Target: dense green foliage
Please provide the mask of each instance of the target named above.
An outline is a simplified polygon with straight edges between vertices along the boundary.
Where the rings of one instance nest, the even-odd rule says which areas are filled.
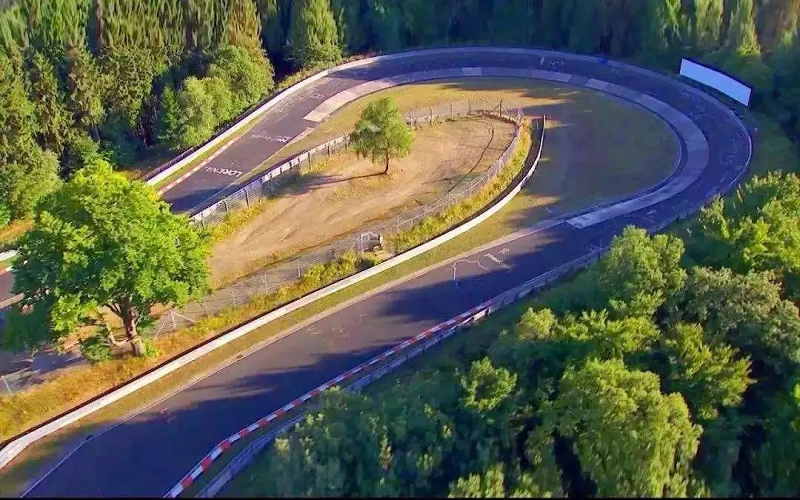
[[[781,119],[787,127],[800,129],[800,41],[795,33],[800,5],[794,0],[370,0],[156,0],[138,3],[131,0],[19,0],[0,11],[0,110],[0,142],[0,190],[13,218],[27,217],[38,199],[58,186],[57,171],[63,178],[100,157],[124,166],[142,158],[153,147],[184,149],[198,145],[273,90],[273,63],[280,68],[313,67],[338,61],[343,55],[372,50],[395,50],[413,46],[480,42],[543,46],[627,58],[673,70],[682,55],[700,58],[745,80],[757,88],[755,102]]]
[[[57,343],[81,324],[93,323],[107,326],[106,320],[98,312],[99,307],[105,308],[118,317],[121,322],[128,341],[138,342],[138,326],[148,321],[152,307],[157,304],[182,303],[195,293],[205,291],[208,273],[205,262],[208,252],[207,240],[190,225],[187,216],[170,214],[168,204],[158,199],[153,188],[140,182],[129,182],[121,174],[113,173],[107,162],[99,160],[81,170],[58,190],[44,198],[35,216],[33,228],[20,239],[18,264],[14,266],[15,292],[24,294],[23,305],[33,306],[35,318],[44,319],[38,328],[14,328],[13,323],[3,334],[4,344],[18,349],[35,347],[45,342]]]
[[[391,159],[406,156],[410,151],[414,138],[413,134],[396,105],[390,98],[385,97],[371,103],[364,108],[350,136],[350,142],[357,154],[364,157],[369,156],[374,164],[379,162],[384,164],[384,174],[388,173]]]
[[[800,317],[800,180],[794,175],[773,174],[752,180],[732,198],[709,205],[682,239],[627,229],[604,258],[575,281],[547,294],[485,350],[415,376],[376,399],[332,391],[297,431],[277,441],[257,487],[260,494],[293,495],[533,496],[594,495],[800,495]],[[184,149],[198,145],[274,90],[274,72],[332,63],[351,53],[470,42],[530,45],[608,55],[674,71],[680,56],[693,56],[731,73],[755,87],[754,105],[778,118],[787,130],[800,133],[800,43],[796,0],[22,0],[0,9],[0,224],[34,215],[34,229],[22,239],[15,284],[34,311],[9,313],[3,337],[6,347],[27,348],[60,340],[85,321],[100,321],[98,306],[117,314],[132,341],[155,303],[182,301],[205,285],[205,242],[146,188],[113,175],[109,163],[127,165],[156,148]],[[385,160],[406,150],[410,135],[395,129],[393,144],[380,142],[380,125],[396,114],[388,104],[364,117],[355,138],[362,153]],[[115,340],[111,334],[84,341],[82,349],[94,362],[106,359]]]
[[[740,255],[756,256],[737,242],[720,241],[719,227],[707,222],[723,205],[729,227],[744,227],[765,214],[781,213],[785,206],[773,208],[778,178],[788,194],[780,201],[790,206],[798,177],[770,175],[751,179],[730,202],[711,205],[682,238],[672,235],[648,236],[643,230],[630,227],[615,239],[609,252],[576,278],[535,299],[514,326],[495,333],[489,342],[405,373],[401,380],[373,396],[338,392],[328,393],[295,431],[280,439],[251,473],[250,492],[265,495],[421,495],[469,497],[528,496],[662,496],[799,495],[796,477],[800,446],[800,316],[782,281],[789,276],[784,259],[742,262]],[[799,235],[794,225],[765,231],[764,245],[782,247]],[[731,246],[730,250],[713,252],[713,263],[692,259],[710,245]]]

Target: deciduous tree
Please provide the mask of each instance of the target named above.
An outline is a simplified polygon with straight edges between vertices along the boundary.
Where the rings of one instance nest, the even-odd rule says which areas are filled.
[[[736,350],[725,344],[710,345],[704,340],[702,326],[687,324],[678,324],[668,332],[662,341],[663,349],[669,360],[669,373],[666,378],[667,387],[682,394],[696,417],[702,421],[708,421],[717,417],[720,408],[737,406],[741,403],[745,391],[754,381],[749,377],[750,369],[749,357],[739,355]]]
[[[671,295],[681,289],[686,278],[686,274],[680,263],[684,249],[683,242],[678,238],[666,235],[656,235],[651,239],[643,229],[627,226],[620,236],[615,237],[608,253],[602,257],[597,266],[597,285],[599,289],[600,306],[604,308],[606,303],[623,315],[632,314],[650,315]]]
[[[554,428],[560,435],[571,439],[583,473],[596,484],[597,496],[686,496],[690,474],[691,461],[696,453],[701,429],[691,423],[688,409],[680,394],[662,394],[658,377],[654,373],[628,370],[621,360],[598,361],[590,360],[581,368],[568,370],[559,384],[559,394],[552,406],[545,414],[545,428]]]
[[[388,174],[390,160],[407,155],[410,151],[413,141],[413,134],[405,122],[397,107],[390,98],[381,98],[369,104],[362,112],[353,132],[350,137],[351,143],[358,154],[364,156],[370,156],[373,162],[382,161],[385,167],[383,173]]]
[[[291,13],[291,20],[287,44],[288,53],[298,67],[307,67],[322,63],[337,62],[341,57],[337,29],[330,4],[330,0],[297,0],[292,2]]]
[[[207,287],[207,271],[205,262],[208,252],[207,241],[190,225],[186,215],[172,215],[167,204],[159,199],[152,188],[140,182],[129,182],[120,174],[113,173],[109,163],[99,160],[80,171],[67,183],[43,201],[35,216],[33,228],[21,238],[19,246],[19,265],[14,267],[15,291],[24,295],[23,303],[46,312],[48,328],[46,339],[36,334],[27,339],[28,345],[59,341],[81,324],[90,322],[103,323],[98,314],[98,308],[106,308],[121,319],[127,340],[131,342],[137,355],[143,352],[138,326],[149,314],[155,304],[181,303]]]

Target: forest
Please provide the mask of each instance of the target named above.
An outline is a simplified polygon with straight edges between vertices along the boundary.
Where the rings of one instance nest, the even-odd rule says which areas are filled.
[[[18,0],[0,10],[0,131],[0,224],[29,217],[36,202],[80,168],[101,157],[122,169],[158,152],[179,152],[200,144],[275,90],[276,71],[281,79],[295,71],[333,64],[350,55],[423,46],[474,43],[508,44],[557,48],[583,53],[600,53],[674,71],[682,55],[700,58],[740,78],[756,88],[755,104],[781,121],[790,130],[796,129],[800,112],[800,43],[796,36],[799,0],[226,0],[60,0]]]
[[[282,437],[246,475],[240,494],[263,496],[564,497],[736,497],[800,495],[800,319],[797,308],[800,247],[792,235],[799,235],[800,177],[774,173],[749,180],[730,201],[719,200],[703,210],[697,220],[676,234],[650,235],[630,225],[613,243],[609,252],[582,274],[532,299],[524,313],[506,327],[492,316],[484,323],[426,354],[428,362],[410,367],[399,378],[365,394],[330,391],[294,430]]]
[[[800,496],[800,315],[800,179],[796,174],[774,172],[752,178],[733,196],[713,202],[690,224],[651,238],[643,229],[627,228],[604,257],[581,275],[535,298],[511,325],[492,332],[485,346],[457,351],[378,396],[332,391],[295,431],[279,440],[250,476],[250,494],[289,496],[743,496]],[[800,137],[800,0],[18,0],[0,4],[0,226],[38,216],[30,241],[44,233],[61,242],[63,225],[48,213],[75,214],[104,224],[115,237],[124,232],[126,219],[168,218],[166,205],[131,214],[120,209],[103,219],[90,201],[99,179],[106,179],[108,205],[127,193],[149,203],[156,198],[115,173],[160,154],[174,155],[200,144],[273,93],[281,82],[357,55],[414,47],[479,43],[544,47],[612,57],[674,73],[681,57],[693,57],[732,74],[755,88],[753,107],[777,121],[792,139]],[[153,252],[172,263],[163,273],[182,277],[186,266],[203,265],[200,252],[186,265],[175,241],[162,236]],[[152,301],[170,301],[189,294],[191,286],[152,293]],[[74,310],[59,311],[66,329],[74,327]],[[133,236],[149,244],[157,238],[141,231]],[[124,268],[123,257],[106,256]]]

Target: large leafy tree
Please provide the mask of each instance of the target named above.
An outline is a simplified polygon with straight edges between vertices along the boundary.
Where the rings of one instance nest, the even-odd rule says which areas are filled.
[[[753,178],[738,190],[736,196],[725,200],[719,199],[707,208],[703,209],[693,230],[689,253],[696,262],[716,267],[728,267],[740,273],[745,273],[750,270],[776,270],[784,277],[788,295],[800,299],[800,220],[797,216],[800,211],[800,177],[794,174],[769,173],[765,176]]]
[[[126,338],[138,354],[143,353],[138,327],[156,304],[181,303],[207,286],[207,271],[205,262],[208,252],[207,241],[190,225],[186,216],[170,214],[168,205],[159,199],[152,188],[140,182],[129,182],[120,174],[115,174],[107,162],[100,160],[80,171],[67,183],[43,201],[34,218],[34,227],[20,239],[18,264],[14,269],[15,291],[24,294],[23,304],[45,313],[48,327],[46,331],[32,332],[25,343],[29,345],[58,341],[82,324],[102,321],[97,308],[106,308],[121,319]]]
[[[704,340],[702,326],[687,324],[678,324],[662,339],[663,349],[669,359],[669,373],[666,378],[667,387],[682,394],[696,417],[704,421],[716,418],[721,407],[736,407],[741,403],[745,391],[754,381],[749,377],[750,365],[749,358],[739,356],[736,350],[725,344],[710,345]]]
[[[209,79],[199,79],[195,77],[188,77],[183,83],[176,97],[177,103],[177,110],[182,110],[183,115],[171,131],[166,137],[171,137],[175,143],[169,145],[178,148],[188,148],[203,142],[212,136],[221,116],[216,111],[220,111],[228,116],[230,105],[230,95],[226,96],[222,87],[226,85],[218,77],[213,78],[214,82],[209,83]],[[214,95],[209,91],[214,89],[218,90]]]
[[[341,57],[341,51],[335,21],[329,0],[297,0],[291,3],[291,20],[287,44],[288,53],[295,62],[297,66],[306,67],[322,63],[337,62]]]
[[[386,474],[390,449],[386,440],[382,423],[375,411],[361,395],[332,391],[322,397],[319,410],[310,412],[293,433],[276,441],[270,457],[264,484],[261,494],[265,491],[280,496],[369,496],[380,494],[391,494],[382,478]]]
[[[373,162],[382,161],[384,165],[384,174],[388,173],[390,160],[407,155],[410,151],[413,141],[413,134],[405,122],[398,108],[390,98],[381,98],[367,105],[362,112],[350,137],[351,143],[358,154],[365,156],[370,156]]]
[[[680,264],[684,249],[683,242],[674,236],[660,235],[650,238],[644,229],[627,226],[621,235],[614,238],[610,250],[599,262],[597,268],[597,282],[600,306],[608,305],[623,314],[640,314],[650,316],[669,296],[682,289],[686,274]]]
[[[213,61],[209,68],[208,73],[209,77],[219,77],[226,83],[231,92],[232,100],[232,107],[235,113],[239,113],[258,101],[274,87],[273,76],[274,72],[269,62],[260,51],[249,52],[243,48],[234,46],[225,46],[216,53]]]
[[[686,496],[690,473],[690,464],[697,450],[701,428],[691,423],[688,409],[680,394],[662,394],[658,377],[653,373],[628,370],[621,360],[600,361],[590,360],[583,367],[568,370],[559,384],[559,394],[552,406],[545,412],[543,428],[538,432],[554,429],[562,436],[569,438],[580,463],[581,470],[594,483],[598,496]]]

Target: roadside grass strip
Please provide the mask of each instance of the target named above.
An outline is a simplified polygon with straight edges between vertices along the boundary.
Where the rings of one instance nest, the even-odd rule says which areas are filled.
[[[176,498],[194,484],[201,475],[210,469],[213,463],[231,449],[236,442],[242,440],[252,433],[270,425],[275,421],[288,415],[295,410],[302,411],[301,406],[308,401],[318,397],[324,392],[337,387],[350,389],[361,381],[370,380],[387,367],[378,367],[403,353],[425,341],[430,339],[439,332],[450,332],[461,325],[472,320],[474,316],[485,310],[490,306],[490,302],[485,302],[447,321],[441,323],[425,331],[350,369],[297,398],[222,441],[216,446],[171,489],[166,493],[165,498]],[[352,380],[361,372],[369,373],[348,385],[344,383]],[[302,414],[296,416],[302,419]],[[384,373],[389,373],[387,368]]]
[[[391,262],[385,262],[361,274],[353,274],[360,270],[351,266],[356,266],[356,262],[335,263],[322,279],[302,280],[291,287],[271,296],[266,296],[240,311],[233,310],[221,316],[208,318],[187,329],[185,335],[176,337],[174,334],[164,339],[165,343],[159,346],[159,350],[165,348],[167,356],[176,354],[189,348],[186,354],[193,358],[199,357],[198,340],[202,342],[202,351],[207,351],[227,342],[220,336],[207,336],[222,327],[240,322],[255,317],[251,328],[240,328],[244,335],[244,330],[252,330],[299,308],[302,304],[314,302],[372,276],[386,271],[432,249],[453,237],[461,234],[474,225],[487,218],[512,198],[521,187],[523,180],[508,194],[491,206],[480,216],[453,229],[452,233],[425,244],[412,251],[399,255]],[[115,401],[123,396],[111,396],[110,388],[118,384],[120,390],[127,388],[125,383],[133,377],[152,378],[159,371],[158,378],[162,376],[160,372],[168,373],[166,364],[175,364],[180,354],[165,364],[159,364],[148,359],[143,360],[134,358],[126,359],[121,363],[105,363],[77,371],[82,374],[79,379],[91,378],[95,368],[105,372],[109,370],[114,374],[110,378],[112,384],[104,384],[103,389],[109,390],[108,397]],[[64,407],[66,403],[74,408],[76,398],[69,397],[78,391],[81,397],[76,399],[85,401],[92,396],[86,396],[84,391],[73,385],[67,396],[59,389],[58,403],[52,401],[43,408],[41,402],[33,401],[26,397],[26,405],[18,394],[11,397],[17,405],[23,405],[11,414],[16,414],[16,419],[10,414],[4,415],[6,423],[14,422],[17,426],[25,426],[48,417],[59,407]],[[526,141],[520,141],[518,148],[523,149],[525,154],[513,156],[506,168],[522,170],[529,150],[523,146],[530,146],[530,138]],[[14,445],[13,457],[5,457],[5,463],[24,449],[26,445]],[[378,281],[395,279],[396,272],[390,272]],[[39,427],[34,433],[39,437],[46,436],[44,427]],[[60,381],[68,382],[71,378],[62,376],[54,381],[58,386],[62,385]],[[525,181],[535,169],[535,161],[524,177]],[[538,142],[537,160],[541,153],[542,142],[541,138]],[[310,293],[321,285],[329,285],[331,286]],[[30,396],[41,391],[26,391],[26,396]],[[87,413],[81,406],[76,410],[82,414]],[[362,287],[358,286],[350,293],[357,293]],[[4,451],[13,445],[9,441]],[[290,301],[300,297],[304,299],[294,302]],[[56,425],[55,419],[47,427]],[[58,429],[68,424],[57,425]],[[71,414],[65,412],[64,419]],[[138,399],[138,404],[142,405],[142,400]],[[13,484],[17,480],[9,478]],[[8,487],[17,488],[9,483]],[[545,126],[541,130],[542,138]],[[48,394],[53,398],[57,394]],[[186,340],[192,345],[185,345]],[[14,430],[6,428],[6,432]],[[21,473],[27,467],[23,466]],[[5,486],[2,491],[8,491]],[[136,383],[141,385],[142,380]]]

